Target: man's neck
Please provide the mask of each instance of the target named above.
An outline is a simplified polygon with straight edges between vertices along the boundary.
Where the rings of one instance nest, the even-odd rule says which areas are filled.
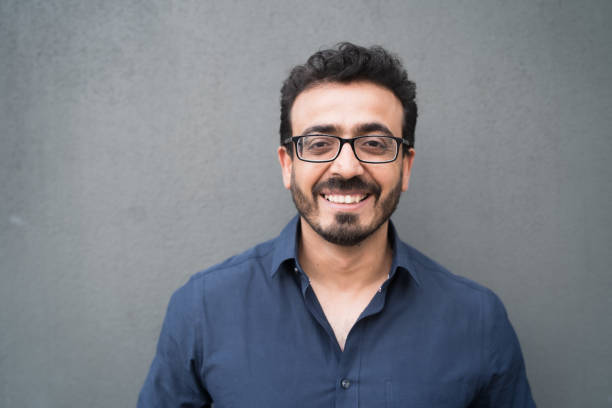
[[[390,269],[392,261],[392,250],[388,238],[388,221],[372,234],[357,245],[351,246],[336,245],[327,241],[311,228],[308,223],[301,219],[301,232],[299,250],[299,262],[311,281],[323,286],[340,291],[357,291],[385,280]]]

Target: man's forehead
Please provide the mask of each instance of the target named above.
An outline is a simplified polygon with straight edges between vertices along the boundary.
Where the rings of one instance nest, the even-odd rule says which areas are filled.
[[[290,118],[294,135],[308,133],[315,131],[321,133],[334,133],[351,132],[366,133],[377,131],[398,136],[403,120],[403,108],[398,98],[388,88],[366,81],[343,83],[336,82],[319,84],[300,93],[296,98],[292,107]]]
[[[298,93],[293,103],[294,106],[301,99],[308,97],[322,97],[329,98],[334,94],[357,93],[371,93],[386,94],[388,98],[394,99],[401,104],[399,100],[391,90],[384,86],[368,80],[353,80],[355,81],[343,82],[333,82],[335,81],[317,83],[310,86]]]

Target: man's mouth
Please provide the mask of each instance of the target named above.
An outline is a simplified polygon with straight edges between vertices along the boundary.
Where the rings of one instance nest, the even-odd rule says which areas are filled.
[[[365,200],[372,196],[376,199],[380,194],[380,187],[374,183],[367,183],[359,177],[354,177],[347,180],[335,177],[316,184],[313,188],[313,195],[318,196],[330,203],[336,205],[345,205],[347,210],[349,206],[357,208],[356,205],[361,203],[363,206]]]
[[[362,201],[370,195],[361,193],[359,194],[321,194],[326,200],[333,203],[344,204],[349,204],[358,203]]]

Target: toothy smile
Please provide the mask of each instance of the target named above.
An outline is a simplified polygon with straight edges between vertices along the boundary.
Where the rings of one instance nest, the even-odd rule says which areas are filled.
[[[368,197],[368,194],[352,194],[348,195],[328,194],[323,194],[324,198],[328,201],[334,203],[347,204],[358,203]]]

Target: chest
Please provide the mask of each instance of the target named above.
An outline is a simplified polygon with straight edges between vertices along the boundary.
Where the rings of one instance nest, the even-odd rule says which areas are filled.
[[[345,344],[350,331],[357,321],[359,317],[370,303],[380,288],[377,284],[359,291],[342,292],[327,290],[326,288],[313,285],[313,289],[324,315],[332,330],[339,345],[341,350],[344,350]]]
[[[344,350],[340,351],[336,342],[307,304],[307,296],[304,301],[287,303],[281,308],[245,309],[246,316],[225,315],[221,312],[216,318],[227,320],[227,324],[219,325],[216,331],[206,338],[204,362],[200,375],[217,408],[254,406],[277,407],[357,407],[396,407],[459,408],[468,406],[477,388],[479,353],[476,339],[469,339],[469,333],[448,329],[432,323],[424,323],[406,309],[388,305],[380,312],[354,322],[347,335]],[[334,308],[339,306],[331,301],[327,306]],[[231,323],[236,321],[245,322],[239,325]]]

